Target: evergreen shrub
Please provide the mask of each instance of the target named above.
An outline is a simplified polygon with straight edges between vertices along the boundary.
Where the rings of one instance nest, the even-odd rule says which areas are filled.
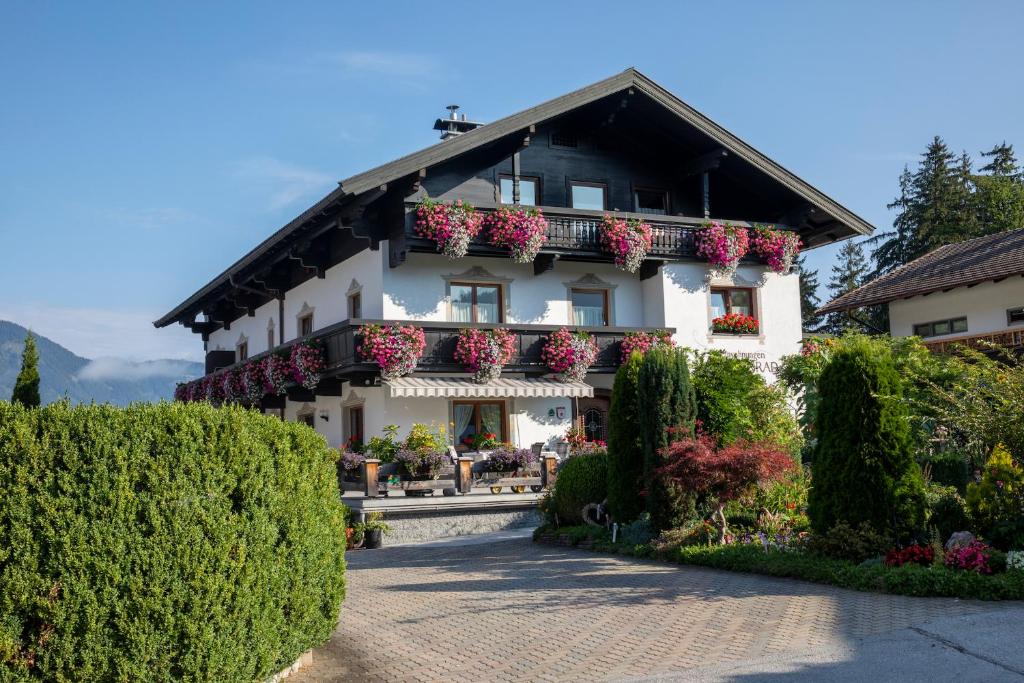
[[[0,401],[0,680],[165,681],[172,680],[261,681],[290,664],[303,652],[326,641],[335,626],[344,592],[345,513],[337,488],[333,453],[312,429],[236,407],[216,409],[201,403],[72,406],[64,401],[34,411]]]
[[[641,494],[643,487],[644,462],[641,432],[637,427],[638,413],[638,377],[643,355],[634,351],[625,363],[621,365],[616,373],[612,394],[609,415],[607,482],[608,506],[610,513],[615,520],[625,522],[637,519],[644,509],[644,501]]]
[[[601,452],[575,456],[566,461],[559,470],[552,495],[552,506],[560,525],[578,524],[582,522],[582,510],[587,504],[603,502],[607,496],[607,473],[608,457],[606,453]]]

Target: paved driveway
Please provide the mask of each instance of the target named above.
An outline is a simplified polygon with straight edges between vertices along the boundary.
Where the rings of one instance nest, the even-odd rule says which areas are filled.
[[[288,681],[401,681],[624,680],[653,677],[759,681],[759,672],[803,672],[810,680],[869,671],[855,668],[860,645],[893,643],[895,653],[874,655],[890,673],[907,645],[900,638],[915,637],[934,654],[921,679],[965,678],[965,673],[941,658],[964,658],[976,680],[1003,680],[1017,676],[1013,667],[975,655],[920,626],[949,617],[986,621],[988,612],[1010,620],[1009,633],[1021,633],[1022,617],[1012,606],[862,593],[795,581],[671,565],[537,545],[521,539],[452,547],[409,546],[349,553],[348,591],[339,626],[330,642],[315,652],[313,664]],[[845,662],[849,668],[824,668]]]

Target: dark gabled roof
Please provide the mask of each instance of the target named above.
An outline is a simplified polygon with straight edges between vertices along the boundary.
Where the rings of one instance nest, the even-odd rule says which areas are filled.
[[[1024,228],[1012,231],[989,235],[958,243],[943,246],[859,288],[838,297],[818,310],[819,314],[848,310],[981,283],[1024,274]]]
[[[646,95],[715,141],[735,156],[747,162],[844,226],[851,232],[867,235],[873,231],[872,225],[753,148],[685,103],[633,68],[629,68],[619,74],[465,133],[341,181],[338,187],[268,238],[199,290],[154,323],[155,327],[163,327],[189,315],[209,297],[226,287],[245,269],[276,250],[319,214],[357,200],[359,196],[475,149],[497,141],[611,95],[631,89]],[[841,232],[831,234],[832,239],[850,234]]]

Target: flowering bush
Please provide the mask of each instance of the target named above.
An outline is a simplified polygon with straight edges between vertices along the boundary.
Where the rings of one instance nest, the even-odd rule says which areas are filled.
[[[759,225],[754,228],[753,246],[754,252],[766,260],[771,270],[777,273],[787,273],[791,270],[794,260],[799,253],[802,243],[798,235],[793,232],[774,229],[769,226]]]
[[[291,374],[290,361],[276,354],[272,354],[263,358],[260,362],[263,374],[264,387],[267,393],[280,396],[285,394],[285,389]]]
[[[628,360],[633,351],[637,351],[643,354],[652,348],[663,347],[671,348],[675,345],[670,333],[665,331],[651,333],[641,332],[627,332],[621,344],[621,362],[624,363]]]
[[[496,472],[515,472],[524,469],[536,459],[531,450],[527,449],[517,449],[506,445],[492,452],[486,462],[486,467],[487,471]]]
[[[759,321],[755,317],[742,314],[731,313],[717,317],[712,320],[712,328],[714,332],[719,333],[744,334],[757,334],[759,331]]]
[[[494,330],[460,329],[454,356],[456,361],[463,363],[474,375],[474,381],[478,383],[490,382],[500,377],[504,365],[510,360],[515,348],[516,336],[507,329],[499,328]]]
[[[321,373],[325,366],[322,349],[318,343],[298,343],[291,350],[290,362],[292,378],[298,384],[307,389],[314,389],[319,382]]]
[[[366,459],[364,455],[353,451],[344,450],[338,462],[340,467],[347,473],[353,473],[359,469]]]
[[[262,361],[250,361],[244,365],[240,372],[240,378],[242,399],[251,404],[257,403],[261,400],[265,393],[264,372],[262,365]]]
[[[584,429],[578,425],[574,425],[568,429],[564,438],[569,445],[569,456],[582,455],[601,452],[607,451],[607,444],[605,441],[596,439],[592,441],[588,441]]]
[[[916,543],[901,549],[892,549],[887,552],[884,559],[884,565],[898,567],[907,564],[916,564],[927,566],[933,564],[935,556],[934,549],[929,545],[922,545]]]
[[[749,234],[748,229],[724,225],[716,221],[712,221],[696,234],[697,254],[707,259],[712,266],[712,275],[720,277],[731,275],[735,270],[739,262],[749,251]]]
[[[518,263],[527,263],[532,262],[547,239],[548,223],[539,209],[529,208],[515,209],[503,206],[484,218],[483,223],[489,234],[489,240],[492,245],[510,249],[512,260]]]
[[[399,464],[404,474],[410,478],[436,478],[443,463],[444,454],[438,451],[427,449],[417,449],[401,448],[395,456],[395,462]]]
[[[600,240],[603,248],[614,255],[616,265],[627,272],[636,273],[653,244],[652,229],[648,224],[636,219],[620,219],[605,214],[600,231]]]
[[[1012,571],[1024,571],[1024,550],[1014,550],[1007,553],[1007,570]]]
[[[426,198],[419,203],[416,210],[415,230],[418,235],[435,241],[439,250],[451,258],[461,258],[467,254],[470,241],[477,236],[481,228],[481,218],[475,211],[473,206],[458,200],[451,204],[436,201]]]
[[[362,327],[360,331],[361,341],[359,352],[364,359],[375,362],[380,366],[382,377],[387,380],[396,379],[411,373],[415,370],[419,358],[425,350],[426,344],[423,329],[413,326],[380,326],[371,324]]]
[[[953,548],[946,552],[945,563],[948,568],[967,571],[974,571],[980,574],[991,574],[992,570],[989,565],[990,555],[988,546],[980,541],[973,541],[966,545]]]
[[[566,327],[549,334],[548,339],[541,352],[541,357],[545,364],[554,372],[559,373],[563,381],[584,381],[588,368],[595,361],[598,351],[597,346],[591,335],[585,332],[570,332]]]

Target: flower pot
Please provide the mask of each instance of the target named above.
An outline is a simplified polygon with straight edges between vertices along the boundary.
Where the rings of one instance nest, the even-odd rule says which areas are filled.
[[[382,545],[383,531],[380,529],[370,529],[365,532],[365,538],[363,547],[367,549],[379,549]]]

